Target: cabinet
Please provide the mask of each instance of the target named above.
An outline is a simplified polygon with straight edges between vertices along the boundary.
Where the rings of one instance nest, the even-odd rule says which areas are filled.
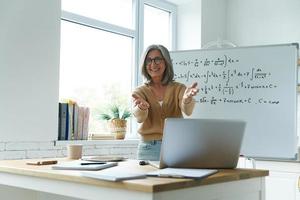
[[[282,172],[271,172],[269,177],[266,178],[266,200],[284,200],[282,199],[289,200],[296,200],[297,190],[297,182],[298,176],[297,174]]]
[[[266,161],[262,161],[254,160],[256,161],[249,160],[242,158],[239,163],[239,167],[253,168],[260,169],[265,169],[269,170],[269,175],[266,179],[266,185],[265,189],[266,193],[266,200],[300,200],[300,191],[298,186],[300,175],[300,162],[286,162]]]

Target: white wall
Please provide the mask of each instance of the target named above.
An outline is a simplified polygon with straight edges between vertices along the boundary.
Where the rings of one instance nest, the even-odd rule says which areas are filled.
[[[240,46],[259,45],[285,43],[297,42],[300,43],[300,0],[254,0],[250,1],[236,0],[228,0],[227,15],[227,27],[226,34],[228,39]]]
[[[178,5],[177,28],[177,50],[196,49],[200,49],[201,47],[201,1],[197,0],[192,0],[194,1],[188,1],[188,3]]]
[[[58,103],[59,65],[60,11],[60,0],[1,0],[0,3],[0,91],[0,141],[42,141],[53,140],[57,139]]]
[[[184,3],[180,3],[178,6],[178,22],[177,43],[178,50],[196,49],[200,49],[204,45],[212,41],[215,41],[219,39],[226,39],[226,22],[227,12],[226,14],[227,6],[227,0],[191,0]]]
[[[213,41],[222,40],[226,39],[226,31],[227,21],[226,17],[227,15],[226,11],[227,7],[227,0],[202,0],[202,16],[200,20],[202,21],[201,28],[201,33],[202,31],[201,38],[202,46],[203,46],[208,43]]]
[[[178,49],[191,49],[200,48],[199,44],[205,45],[209,42],[221,39],[230,41],[239,46],[260,45],[287,43],[296,42],[300,43],[300,0],[254,0],[250,1],[238,0],[193,0],[183,4],[178,4]]]

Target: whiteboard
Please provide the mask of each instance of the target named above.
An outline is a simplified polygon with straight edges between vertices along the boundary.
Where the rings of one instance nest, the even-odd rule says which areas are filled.
[[[235,48],[180,51],[176,51],[170,52],[174,69],[175,76],[175,80],[189,86],[194,82],[198,82],[199,92],[195,99],[197,103],[191,118],[241,119],[247,122],[247,125],[241,151],[242,155],[249,157],[275,159],[295,159],[297,151],[297,129],[296,125],[297,109],[297,68],[298,44],[285,44],[283,45],[277,45],[259,46]]]

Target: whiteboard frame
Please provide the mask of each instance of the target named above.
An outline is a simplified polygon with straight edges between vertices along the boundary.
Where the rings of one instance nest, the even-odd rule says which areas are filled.
[[[299,49],[299,44],[297,43],[290,43],[286,44],[279,44],[263,45],[251,46],[237,47],[233,47],[214,49],[193,49],[189,50],[171,51],[170,53],[172,59],[172,54],[181,53],[186,53],[198,51],[200,52],[203,51],[203,52],[218,51],[228,50],[235,49],[233,50],[241,49],[254,48],[267,47],[271,47],[288,46],[295,47],[296,54],[295,59],[295,69],[294,80],[296,80],[295,85],[295,92],[294,94],[296,111],[294,113],[294,118],[293,116],[295,128],[294,129],[296,133],[291,133],[294,138],[293,144],[290,144],[294,146],[292,146],[293,152],[287,152],[287,155],[282,157],[274,156],[275,157],[269,156],[262,156],[250,155],[246,155],[244,156],[262,160],[284,160],[291,161],[298,160],[298,138],[297,129],[298,131],[297,122],[297,112],[298,108],[297,97],[298,73],[298,68],[297,64]],[[175,67],[173,71],[176,71]]]

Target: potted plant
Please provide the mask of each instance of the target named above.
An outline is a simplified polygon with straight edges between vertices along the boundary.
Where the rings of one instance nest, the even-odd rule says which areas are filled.
[[[114,105],[110,107],[106,113],[101,113],[100,115],[100,119],[103,120],[107,120],[109,123],[109,127],[112,134],[114,134],[116,140],[117,139],[124,139],[125,137],[127,125],[127,120],[130,116],[131,118],[131,113],[128,109],[124,109],[122,113],[121,114],[121,110],[120,106],[116,105]]]

